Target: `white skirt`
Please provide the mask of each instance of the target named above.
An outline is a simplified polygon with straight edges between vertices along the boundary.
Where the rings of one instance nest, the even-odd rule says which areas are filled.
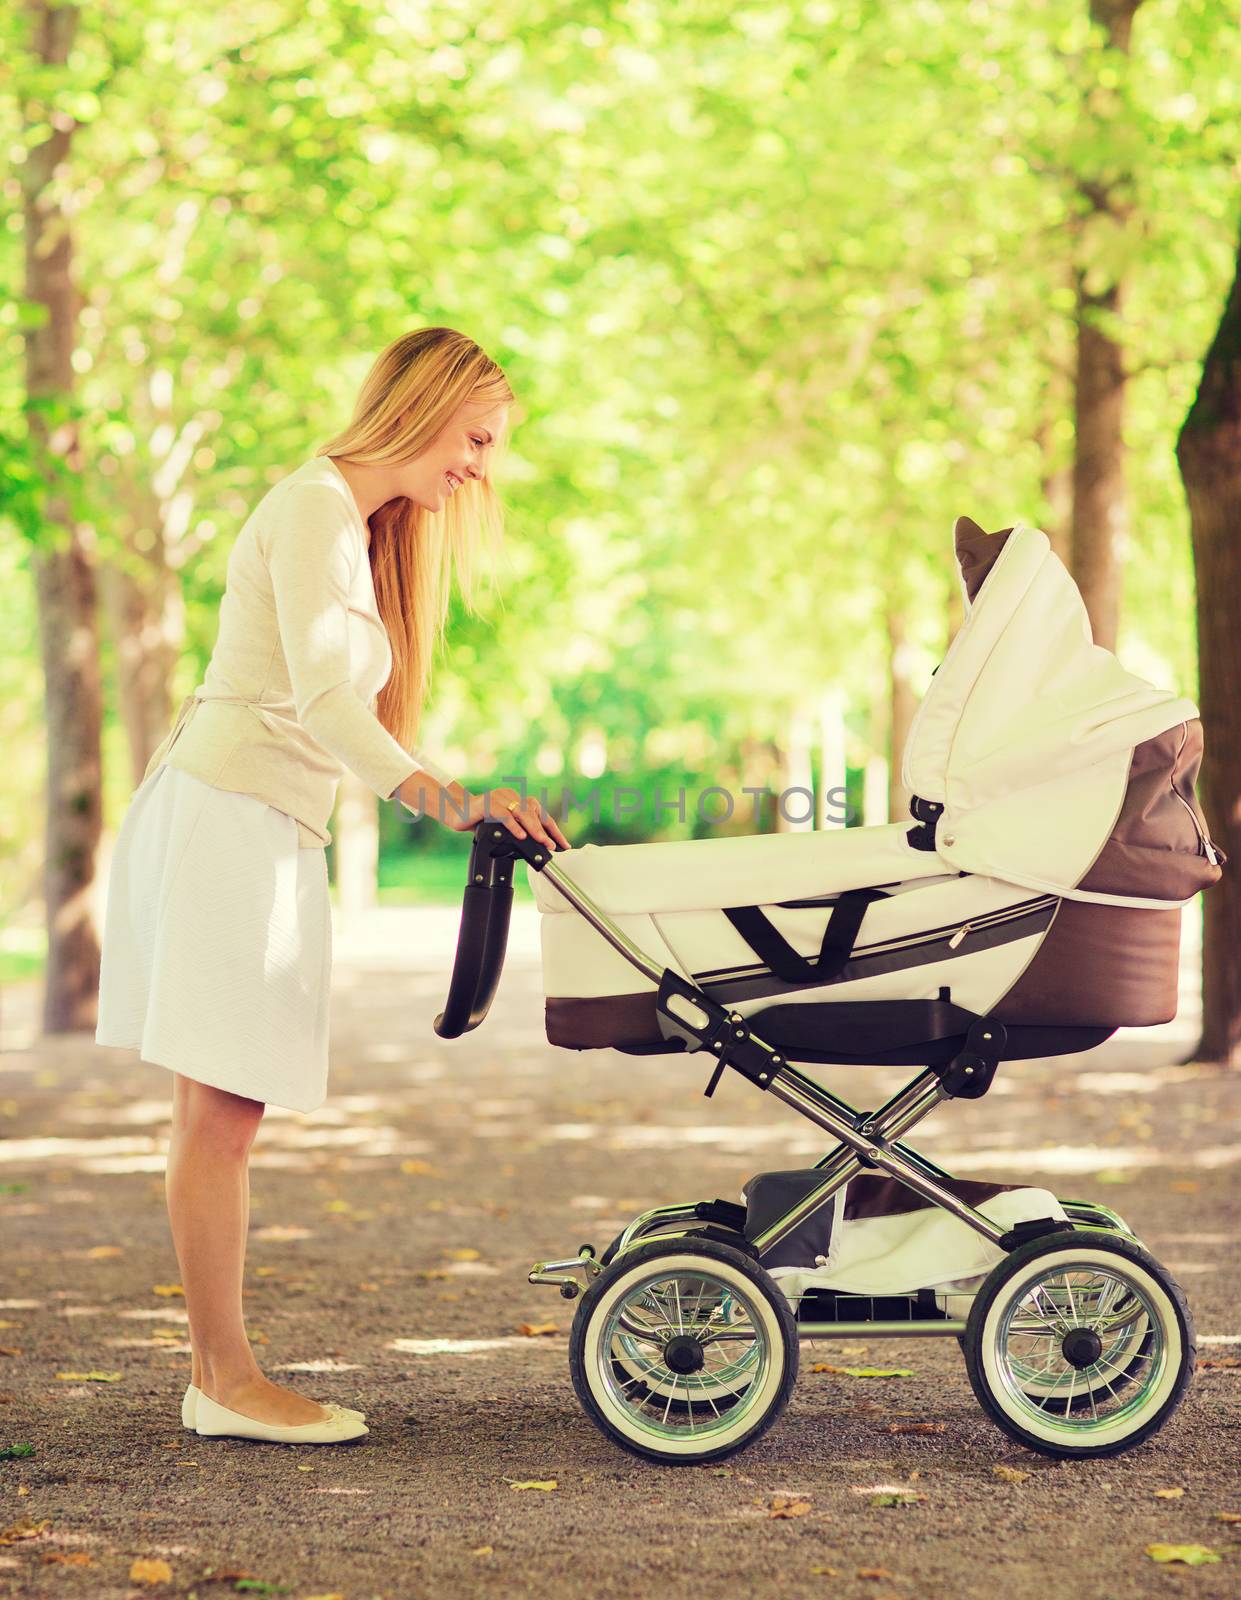
[[[301,1112],[315,1111],[326,1099],[328,1068],[328,1010],[331,964],[331,921],[325,850],[300,846],[294,818],[254,797],[214,787],[180,769],[161,763],[135,791],[117,836],[109,876],[101,962],[97,1043],[140,1051],[141,1058],[217,1088]]]

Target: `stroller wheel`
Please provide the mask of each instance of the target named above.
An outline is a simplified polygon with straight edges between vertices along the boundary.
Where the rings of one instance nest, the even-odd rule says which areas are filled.
[[[797,1329],[786,1297],[765,1271],[742,1252],[710,1239],[659,1238],[637,1244],[594,1279],[581,1302],[570,1333],[570,1368],[575,1390],[587,1414],[610,1439],[633,1454],[671,1464],[692,1464],[722,1459],[751,1443],[772,1425],[789,1400],[796,1378],[799,1349]]]
[[[1078,1229],[1041,1237],[1011,1252],[979,1288],[963,1340],[967,1374],[982,1408],[1009,1435],[1033,1450],[1054,1457],[1093,1457],[1119,1454],[1151,1436],[1175,1410],[1192,1375],[1195,1353],[1195,1328],[1182,1290],[1138,1242],[1114,1232]]]

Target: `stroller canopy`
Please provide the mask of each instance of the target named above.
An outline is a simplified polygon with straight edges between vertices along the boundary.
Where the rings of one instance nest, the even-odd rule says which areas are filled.
[[[1125,669],[1111,652],[1093,643],[1088,615],[1076,585],[1042,531],[1021,523],[1005,534],[987,534],[963,517],[956,527],[956,551],[966,605],[966,615],[912,722],[902,762],[902,781],[917,797],[943,805],[933,838],[937,857],[960,871],[986,875],[1082,901],[1164,909],[1175,902],[1181,887],[1152,882],[1146,894],[1105,893],[1078,888],[1120,816],[1135,747],[1198,717],[1194,702],[1155,686]]]

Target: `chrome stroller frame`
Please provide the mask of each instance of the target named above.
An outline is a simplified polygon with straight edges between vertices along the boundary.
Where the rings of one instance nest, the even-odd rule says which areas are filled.
[[[475,827],[455,961],[446,1005],[433,1024],[439,1037],[454,1038],[478,1026],[488,1014],[503,964],[511,910],[513,859],[546,876],[602,937],[658,987],[656,1017],[670,1052],[708,1050],[714,1064],[704,1094],[710,1098],[727,1067],[774,1096],[838,1140],[814,1166],[823,1179],[759,1232],[745,1233],[746,1207],[719,1200],[658,1206],[635,1216],[601,1256],[588,1244],[572,1256],[535,1262],[528,1281],[556,1285],[567,1300],[582,1298],[569,1350],[575,1387],[591,1419],[623,1449],[667,1463],[716,1460],[751,1442],[773,1422],[792,1391],[798,1341],[819,1338],[956,1337],[962,1344],[970,1380],[984,1409],[1010,1436],[1045,1454],[1074,1457],[1115,1454],[1147,1438],[1175,1409],[1192,1374],[1195,1333],[1184,1295],[1114,1211],[1088,1201],[1059,1201],[1070,1223],[1048,1218],[1004,1229],[945,1186],[953,1177],[903,1141],[905,1135],[944,1100],[984,1096],[1015,1030],[953,1004],[946,987],[936,1000],[843,1002],[833,1012],[905,1015],[920,1039],[942,1042],[941,1060],[926,1066],[875,1112],[861,1111],[798,1069],[743,1016],[722,1006],[679,974],[652,961],[566,873],[546,846],[486,819]],[[969,1318],[949,1317],[921,1296],[909,1298],[910,1316],[817,1320],[794,1314],[762,1263],[765,1254],[827,1205],[855,1175],[882,1171],[979,1233],[1007,1254],[976,1292]],[[585,1353],[585,1322],[618,1272],[645,1270],[647,1284],[663,1259],[693,1258],[720,1295],[708,1318],[685,1328],[678,1292],[675,1328],[668,1305],[660,1302],[658,1335],[632,1309],[653,1304],[647,1286],[614,1325],[632,1338],[663,1345],[665,1387],[642,1375],[657,1401],[684,1382],[690,1436],[667,1437],[672,1393],[660,1429],[636,1430],[613,1406],[613,1391],[593,1379]],[[746,1426],[720,1432],[717,1399],[735,1400],[734,1390],[711,1388],[709,1428],[695,1428],[691,1378],[701,1372],[704,1346],[742,1336],[719,1324],[751,1278],[772,1302],[784,1345],[784,1375]],[[1048,1400],[1050,1366],[1017,1365],[1017,1379],[995,1356],[996,1316],[1013,1296],[1001,1340],[1031,1334],[1032,1315],[1074,1372],[1086,1372],[1087,1389]],[[1055,1053],[1088,1048],[1115,1030],[1067,1030],[1084,1038]],[[1099,1341],[1119,1330],[1126,1338],[1120,1360]],[[1099,1406],[1132,1389],[1137,1395],[1100,1419]],[[1095,1427],[1072,1416],[1089,1401]],[[1030,1392],[1047,1417],[1027,1415]],[[631,1054],[651,1054],[653,1046],[617,1046]],[[1082,1273],[1099,1280],[1089,1293]]]

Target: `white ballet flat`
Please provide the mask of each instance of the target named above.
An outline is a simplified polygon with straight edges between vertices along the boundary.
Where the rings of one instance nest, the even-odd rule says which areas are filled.
[[[196,1431],[196,1413],[198,1396],[201,1392],[198,1387],[191,1383],[187,1388],[182,1404],[181,1413],[183,1426],[190,1431]],[[331,1410],[346,1416],[354,1417],[364,1421],[366,1413],[357,1409],[345,1407],[335,1402],[321,1402]]]
[[[282,1443],[333,1444],[360,1437],[369,1433],[369,1428],[360,1419],[334,1411],[326,1421],[297,1425],[269,1424],[222,1406],[200,1389],[196,1401],[196,1433],[204,1438],[228,1436]]]

